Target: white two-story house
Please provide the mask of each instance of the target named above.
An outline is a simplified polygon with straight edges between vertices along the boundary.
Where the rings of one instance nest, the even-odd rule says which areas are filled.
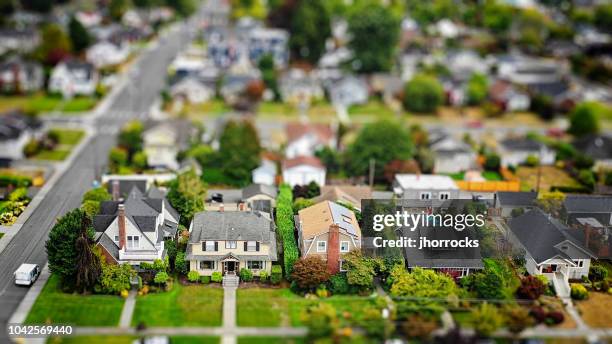
[[[253,211],[205,211],[196,213],[189,229],[190,237],[186,252],[191,271],[196,271],[202,276],[211,276],[213,272],[221,272],[225,275],[237,275],[242,268],[248,268],[256,276],[263,271],[270,273],[273,262],[277,261],[276,234],[275,226],[268,213]]]
[[[49,79],[48,88],[50,92],[56,92],[61,94],[65,97],[71,97],[75,95],[93,95],[95,92],[99,76],[93,64],[74,60],[67,60],[56,65],[51,74]]]
[[[133,187],[124,201],[116,200],[102,202],[99,214],[94,217],[93,225],[96,232],[95,239],[107,262],[122,264],[126,263],[135,266],[139,266],[141,262],[151,263],[157,259],[163,259],[166,253],[163,240],[175,237],[179,221],[179,215],[157,189],[152,188],[144,195],[137,187]],[[113,195],[119,195],[117,190]]]

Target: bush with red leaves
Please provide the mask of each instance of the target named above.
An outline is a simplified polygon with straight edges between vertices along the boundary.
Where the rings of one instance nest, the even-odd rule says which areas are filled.
[[[541,295],[545,293],[547,287],[542,280],[534,276],[525,276],[521,281],[521,285],[518,290],[518,295],[523,298],[526,298],[532,300],[538,299]]]

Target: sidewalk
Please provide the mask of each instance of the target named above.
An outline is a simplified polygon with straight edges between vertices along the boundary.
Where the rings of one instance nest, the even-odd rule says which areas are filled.
[[[232,286],[225,286],[224,289],[223,312],[223,328],[222,326],[223,333],[222,340],[222,344],[237,344],[237,337],[231,331],[236,330],[236,287]]]
[[[129,328],[130,326],[136,302],[136,297],[137,293],[134,289],[130,290],[127,298],[124,303],[120,319],[119,326],[122,328]]]

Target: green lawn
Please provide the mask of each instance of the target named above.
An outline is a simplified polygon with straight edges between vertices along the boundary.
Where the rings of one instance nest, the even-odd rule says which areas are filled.
[[[4,233],[0,233],[0,240],[5,234]]]
[[[354,318],[359,319],[362,315],[362,311],[369,306],[373,305],[373,299],[366,297],[354,296],[350,295],[344,296],[339,295],[317,300],[309,300],[294,294],[288,289],[274,289],[251,288],[249,289],[237,289],[237,320],[238,326],[254,326],[267,327],[290,326],[302,326],[301,317],[304,310],[311,305],[321,302],[332,304],[339,312],[350,312]]]
[[[70,153],[73,147],[78,144],[85,134],[85,132],[81,130],[57,128],[53,128],[52,131],[58,134],[59,140],[58,145],[52,150],[43,149],[31,158],[33,159],[44,160],[57,161],[61,161],[65,159]]]
[[[348,111],[351,116],[374,116],[377,118],[392,118],[397,115],[395,112],[380,100],[369,100],[366,104],[356,105],[351,106]]]
[[[220,343],[220,338],[218,337],[214,337],[206,336],[208,337],[188,336],[172,336],[169,341],[173,344],[216,344]]]
[[[69,129],[63,129],[55,128],[51,129],[58,134],[59,138],[59,144],[68,145],[74,145],[78,144],[83,137],[85,133],[81,130]]]
[[[25,323],[28,324],[66,324],[78,326],[115,326],[118,324],[124,300],[118,296],[104,295],[91,295],[69,294],[63,293],[59,288],[59,278],[53,274],[46,284],[27,317]]]
[[[472,328],[473,326],[473,316],[471,312],[469,311],[454,311],[451,313],[454,320],[461,328]]]
[[[175,282],[171,291],[145,295],[137,298],[136,306],[132,320],[134,326],[142,322],[149,326],[167,326],[171,327],[190,326],[221,326],[222,322],[222,313],[223,291],[221,288],[217,288],[202,286],[183,286]]]
[[[185,104],[184,108],[180,111],[185,113],[192,118],[197,118],[198,116],[205,115],[209,116],[212,115],[218,116],[231,111],[230,107],[226,105],[224,101],[220,99],[212,99],[212,100],[205,102],[201,104]]]
[[[465,172],[462,171],[462,172],[453,173],[447,174],[446,175],[450,176],[453,180],[457,180],[461,181],[464,180],[465,176]]]
[[[503,179],[501,175],[498,172],[494,171],[483,171],[482,174],[483,178],[487,180],[488,181],[502,181]]]
[[[14,109],[20,109],[27,112],[32,112],[36,113],[41,112],[57,111],[70,112],[81,112],[89,110],[93,108],[97,102],[96,97],[76,97],[65,101],[62,97],[49,95],[41,93],[31,95],[15,96],[0,96],[0,113]]]
[[[301,344],[307,342],[302,338],[292,338],[272,337],[247,336],[243,337],[238,337],[237,343],[240,344],[297,344]]]
[[[70,150],[66,150],[60,149],[49,150],[43,149],[35,155],[30,158],[34,159],[39,160],[62,161],[70,154]]]
[[[97,336],[83,336],[61,337],[50,338],[47,340],[47,344],[103,344],[107,343],[120,344],[131,344],[138,337],[128,336],[109,336],[99,335]]]

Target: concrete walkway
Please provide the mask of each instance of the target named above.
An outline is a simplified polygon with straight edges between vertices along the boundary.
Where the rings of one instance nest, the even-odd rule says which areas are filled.
[[[124,303],[120,319],[119,326],[122,328],[129,328],[131,323],[133,313],[135,308],[136,298],[137,292],[134,290],[130,290],[127,298]]]
[[[237,344],[237,338],[234,332],[232,331],[236,329],[236,287],[232,286],[224,286],[223,313],[223,326],[222,328],[223,332],[222,339],[222,344]]]
[[[50,272],[47,263],[43,268],[39,277],[35,283],[30,288],[22,301],[18,307],[9,320],[9,324],[23,324],[25,321],[32,307],[42,290],[46,284],[50,276]]]

